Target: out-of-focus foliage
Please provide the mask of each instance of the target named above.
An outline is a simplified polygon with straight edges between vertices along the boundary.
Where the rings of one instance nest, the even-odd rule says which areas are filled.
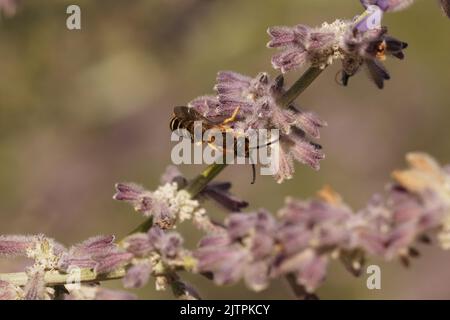
[[[77,1],[82,11],[82,31],[70,31],[65,28],[66,8],[73,0],[23,1],[15,17],[1,17],[0,26],[0,234],[43,232],[69,244],[99,233],[125,235],[142,220],[128,206],[112,201],[114,182],[135,181],[150,186],[157,186],[159,175],[170,161],[169,119],[174,105],[182,105],[199,95],[211,92],[217,71],[232,69],[247,74],[269,71],[275,76],[270,64],[271,50],[266,49],[268,26],[304,24],[316,25],[339,18],[351,18],[363,10],[358,0],[329,1],[325,0],[151,0]],[[227,168],[226,175],[234,184],[234,193],[249,201],[251,207],[279,208],[288,194],[301,198],[309,197],[324,184],[331,184],[356,208],[366,202],[369,196],[383,187],[391,170],[402,165],[404,154],[415,149],[429,152],[443,163],[450,162],[449,124],[450,106],[450,61],[449,22],[432,1],[418,1],[409,10],[385,15],[384,21],[393,33],[410,44],[406,59],[400,63],[387,63],[393,79],[379,92],[362,73],[355,76],[350,87],[344,88],[334,82],[338,64],[326,71],[300,99],[299,104],[318,113],[330,125],[322,131],[321,141],[327,154],[320,173],[299,165],[294,179],[279,186],[269,177],[258,177],[256,185],[250,187],[251,171],[249,167],[239,166]],[[410,271],[398,265],[382,265],[382,291],[368,291],[364,278],[354,279],[339,267],[331,268],[330,280],[318,293],[323,298],[450,298],[450,288],[442,281],[448,274],[450,259],[438,251],[427,250],[426,259],[419,259]],[[250,293],[241,286],[218,288],[204,279],[188,278],[202,293],[211,298],[289,298],[283,284],[275,284],[261,294]],[[157,293],[150,287],[139,291],[141,298],[169,298],[171,293]],[[22,270],[21,262],[12,265],[0,260],[1,271]],[[200,166],[185,166],[182,171],[191,176],[200,171]],[[224,219],[224,212],[212,206],[218,219]],[[293,81],[297,75],[294,71],[286,81]],[[187,245],[193,245],[198,239],[192,238]]]

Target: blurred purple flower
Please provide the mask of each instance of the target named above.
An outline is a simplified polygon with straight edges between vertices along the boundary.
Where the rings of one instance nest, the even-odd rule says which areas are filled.
[[[8,236],[0,236],[0,256],[12,257],[15,256],[26,256],[28,249],[33,246],[36,240],[36,236],[10,235]]]
[[[163,258],[168,260],[177,258],[182,253],[183,249],[182,245],[183,241],[182,237],[176,232],[167,232],[157,226],[153,226],[147,233],[141,233],[133,234],[125,238],[123,242],[126,250],[137,257],[144,257],[149,255],[153,251],[157,251]]]
[[[141,212],[145,214],[150,211],[153,203],[152,196],[151,192],[147,191],[143,187],[133,183],[118,183],[115,187],[117,192],[114,194],[113,199],[121,201],[125,201],[129,202],[134,206],[135,210]]]
[[[125,288],[140,288],[146,285],[149,279],[150,275],[152,271],[152,268],[150,263],[144,261],[139,263],[134,264],[131,268],[129,268],[126,275],[123,279],[123,284]]]
[[[331,55],[330,49],[336,41],[337,34],[331,28],[311,28],[305,25],[297,25],[293,27],[277,26],[269,28],[267,32],[271,37],[271,41],[266,45],[270,48],[278,48],[283,49],[281,53],[274,55],[272,59],[272,64],[275,69],[280,69],[283,74],[294,69],[300,67],[309,62],[326,65],[328,62],[328,57],[324,60],[320,57],[325,57],[328,50]]]
[[[446,15],[450,18],[450,0],[440,0],[440,4],[442,9]]]
[[[217,118],[219,113],[222,119],[228,118],[237,111],[236,122],[231,125],[237,132],[241,132],[245,135],[249,135],[257,129],[278,129],[280,133],[280,170],[274,175],[278,182],[291,178],[294,170],[293,159],[319,170],[319,163],[324,157],[320,146],[309,141],[308,136],[315,138],[320,138],[319,129],[328,125],[311,112],[305,112],[294,106],[285,107],[278,104],[278,100],[284,92],[284,80],[281,76],[272,81],[266,73],[260,73],[254,79],[231,71],[218,72],[216,88],[218,95],[219,106],[206,104],[191,104],[196,110],[205,114],[216,113]],[[210,112],[204,109],[209,107],[215,108]],[[198,105],[202,106],[201,110]]]
[[[68,252],[63,254],[59,262],[59,267],[65,271],[75,267],[82,268],[89,268],[100,274],[104,273],[108,273],[121,267],[128,263],[133,257],[133,255],[123,250],[113,243],[115,237],[111,236],[98,236],[89,239],[80,244],[73,246]]]
[[[182,249],[183,240],[179,233],[173,232],[165,232],[161,229],[157,227],[152,227],[148,232],[149,241],[153,246],[164,258],[168,259],[172,259],[176,258]]]
[[[404,56],[403,51],[408,45],[387,35],[387,29],[383,26],[368,29],[358,28],[361,21],[351,21],[337,20],[331,24],[325,23],[320,27],[312,28],[302,25],[291,27],[275,27],[269,28],[268,32],[272,39],[268,44],[268,47],[281,49],[281,53],[275,55],[272,60],[274,68],[279,69],[284,73],[308,63],[315,67],[324,68],[329,65],[335,60],[342,60],[343,67],[342,76],[342,83],[347,86],[349,78],[357,73],[361,66],[365,64],[369,70],[370,76],[379,88],[383,88],[384,80],[388,80],[390,76],[381,62],[388,54],[403,60]],[[389,3],[390,7],[394,8],[393,3]]]
[[[404,55],[403,50],[409,46],[405,43],[387,35],[387,28],[383,27],[384,28],[369,30],[365,32],[361,32],[355,29],[351,31],[346,32],[343,38],[342,82],[345,87],[348,84],[349,78],[356,74],[364,63],[367,67],[371,78],[380,90],[384,87],[384,81],[390,79],[390,75],[384,66],[381,61],[385,60],[387,55],[395,57],[399,59],[404,59]]]
[[[17,12],[18,6],[20,1],[18,0],[0,0],[0,13],[4,13],[7,17],[14,16]]]
[[[23,290],[19,287],[12,284],[8,282],[0,280],[0,300],[17,300],[22,298],[23,294]]]

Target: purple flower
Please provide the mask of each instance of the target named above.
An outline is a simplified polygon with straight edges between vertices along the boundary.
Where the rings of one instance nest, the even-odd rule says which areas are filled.
[[[139,233],[131,235],[124,239],[124,246],[128,252],[132,253],[136,257],[148,257],[151,252],[158,252],[166,262],[177,259],[183,254],[184,254],[183,241],[182,237],[176,232],[168,232],[162,229],[157,226],[153,226],[147,233]]]
[[[294,106],[285,107],[278,104],[278,100],[284,92],[284,80],[282,76],[273,80],[265,73],[260,73],[254,79],[231,71],[218,72],[217,81],[215,88],[218,94],[218,100],[220,107],[213,105],[214,110],[209,112],[204,108],[208,108],[208,104],[203,104],[204,109],[196,109],[206,114],[213,112],[220,112],[222,119],[228,118],[237,111],[236,121],[230,125],[237,131],[249,136],[258,129],[279,129],[280,136],[279,141],[269,143],[274,144],[279,143],[280,147],[279,160],[279,171],[273,174],[279,182],[292,177],[294,169],[293,159],[319,170],[319,162],[324,156],[319,145],[311,142],[308,137],[316,138],[320,137],[319,129],[327,125],[324,121],[320,120],[314,113],[302,111]],[[195,109],[196,104],[192,104]]]
[[[163,174],[160,179],[161,184],[176,182],[178,183],[179,179],[184,179],[183,175],[182,174],[176,166],[172,165],[171,165],[169,166],[168,166]]]
[[[18,5],[19,4],[19,0],[0,0],[0,13],[2,13],[2,12],[8,17],[14,16],[16,14]]]
[[[324,68],[329,65],[335,60],[341,60],[343,65],[342,82],[346,86],[350,77],[357,73],[361,66],[365,64],[369,70],[370,76],[379,88],[383,88],[384,81],[390,78],[389,74],[380,61],[384,60],[387,54],[400,59],[404,58],[403,49],[407,48],[407,44],[387,35],[387,29],[382,27],[368,28],[360,28],[361,20],[351,21],[337,20],[331,24],[325,23],[320,27],[312,28],[302,25],[291,27],[275,27],[269,28],[268,33],[272,38],[267,47],[278,48],[282,51],[273,57],[272,62],[275,69],[279,69],[284,73],[308,63],[315,67]],[[387,9],[399,8],[398,2],[380,0]]]
[[[352,232],[355,234],[359,247],[363,248],[369,254],[381,257],[386,260],[391,260],[395,258],[400,258],[407,266],[410,258],[419,255],[414,247],[415,242],[423,237],[429,232],[438,228],[442,223],[443,218],[448,210],[448,206],[443,203],[436,194],[430,192],[419,197],[398,186],[394,186],[388,192],[385,198],[379,196],[375,196],[364,209],[357,213],[359,223],[355,224]]]
[[[200,243],[198,248],[194,252],[194,256],[198,261],[197,270],[201,273],[212,273],[215,284],[222,285],[235,283],[242,278],[248,257],[247,251],[238,244],[233,244],[227,235],[206,236]]]
[[[305,288],[308,293],[312,293],[322,284],[325,279],[328,265],[328,258],[323,255],[319,255],[315,250],[307,249],[294,255],[278,261],[273,270],[274,270],[273,276],[278,276],[284,274],[295,274],[297,283]]]
[[[70,250],[70,252],[75,255],[91,255],[100,254],[111,250],[116,248],[116,245],[114,243],[115,238],[112,234],[108,236],[97,236],[90,238],[79,244],[74,246]]]
[[[23,290],[19,287],[12,284],[8,282],[0,280],[0,300],[16,300],[20,299],[23,294]]]
[[[195,99],[188,104],[189,107],[193,108],[200,113],[205,117],[210,120],[219,122],[224,120],[228,116],[224,116],[224,112],[221,109],[221,105],[217,97],[218,96],[202,96]],[[229,112],[227,114],[231,116],[232,112]]]
[[[28,279],[27,283],[24,288],[24,300],[42,300],[46,298],[46,291],[44,277],[44,272],[41,270],[34,270],[28,272]]]
[[[147,233],[135,233],[125,238],[123,242],[126,250],[134,255],[134,256],[139,257],[143,257],[148,256],[150,252],[151,252],[155,249],[153,245],[150,241]]]
[[[192,269],[191,262],[190,253],[182,247],[184,241],[179,234],[175,232],[168,232],[154,225],[147,233],[140,233],[131,235],[124,239],[123,243],[127,251],[134,255],[137,259],[133,260],[131,268],[128,269],[126,276],[123,281],[125,287],[130,288],[138,288],[144,286],[148,281],[154,267],[158,269],[157,273],[172,272],[178,267],[182,266],[187,270]]]
[[[183,239],[178,233],[174,232],[167,232],[157,227],[153,227],[148,231],[148,235],[149,241],[153,246],[164,258],[169,259],[173,259],[177,257],[180,253],[182,249]]]
[[[114,236],[98,236],[89,239],[80,244],[73,246],[68,252],[63,254],[59,262],[59,266],[62,270],[67,271],[74,267],[83,268],[89,268],[100,274],[110,272],[116,270],[130,262],[133,257],[133,254],[126,252],[113,243],[114,239]]]
[[[224,208],[232,212],[238,212],[242,209],[247,207],[248,203],[242,200],[231,194],[229,190],[231,189],[231,183],[221,182],[210,182],[199,195],[213,200]]]
[[[440,4],[442,9],[446,15],[450,18],[450,0],[440,0]]]
[[[123,279],[123,284],[125,288],[140,288],[146,285],[149,279],[152,269],[151,264],[146,261],[134,264],[131,268],[129,268],[126,275]]]
[[[366,8],[371,5],[375,5],[377,6],[384,11],[389,12],[393,11],[397,11],[405,9],[414,3],[414,0],[360,0],[364,7],[366,7]]]
[[[384,86],[384,81],[390,79],[389,73],[381,62],[385,60],[387,55],[395,57],[399,59],[404,59],[404,55],[403,50],[409,45],[388,35],[387,34],[387,27],[369,30],[365,32],[361,32],[356,29],[350,30],[346,32],[343,38],[342,53],[343,58],[342,63],[343,68],[342,73],[342,82],[345,87],[348,84],[349,78],[357,73],[362,65],[366,65],[369,71],[370,77],[381,90]]]
[[[95,272],[99,274],[108,273],[118,269],[118,268],[122,267],[130,262],[133,257],[131,253],[124,252],[120,250],[116,250],[111,252],[94,256],[94,259],[98,262],[94,269]]]
[[[137,296],[133,294],[128,292],[117,290],[108,289],[104,288],[98,287],[96,291],[95,300],[137,300]]]
[[[194,252],[194,256],[198,261],[198,271],[204,273],[211,273],[215,282],[220,285],[235,283],[243,278],[246,282],[247,286],[256,291],[260,291],[267,287],[270,262],[274,248],[274,235],[276,224],[270,213],[260,210],[259,212],[248,214],[233,214],[226,220],[226,227],[227,233],[216,235],[206,236],[200,243],[198,249]]]
[[[151,207],[153,203],[152,196],[151,192],[147,191],[143,187],[133,183],[118,183],[115,187],[117,191],[112,198],[119,201],[125,201],[129,202],[134,206],[135,210],[144,213],[144,214],[151,210]]]

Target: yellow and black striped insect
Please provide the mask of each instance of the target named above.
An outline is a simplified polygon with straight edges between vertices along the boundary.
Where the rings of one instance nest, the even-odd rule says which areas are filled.
[[[179,130],[187,138],[191,139],[192,143],[196,141],[195,132],[195,122],[202,122],[201,133],[202,135],[198,141],[203,141],[203,137],[208,130],[219,130],[222,135],[222,146],[216,146],[214,136],[209,137],[206,142],[213,148],[216,150],[221,150],[224,155],[228,152],[233,152],[236,157],[241,149],[237,139],[233,139],[234,143],[232,151],[227,146],[227,135],[234,134],[234,129],[228,125],[232,123],[236,120],[239,108],[234,111],[232,116],[220,122],[215,122],[208,119],[194,109],[186,106],[178,106],[174,108],[174,113],[170,123],[170,130],[173,132]],[[244,144],[244,154],[245,158],[250,158],[250,144],[248,139],[246,137]],[[256,177],[256,169],[255,164],[252,163],[252,171],[253,175],[252,184],[254,184]]]

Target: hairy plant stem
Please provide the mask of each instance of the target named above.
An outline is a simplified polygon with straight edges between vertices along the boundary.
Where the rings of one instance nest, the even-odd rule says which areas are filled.
[[[119,279],[124,277],[126,273],[126,268],[121,268],[107,274],[96,274],[93,270],[89,269],[81,269],[79,274],[72,274],[62,273],[56,270],[52,271],[47,271],[44,276],[45,282],[47,286],[55,286],[68,284],[73,283],[90,283],[102,281],[109,280]],[[12,273],[0,274],[0,281],[5,281],[12,284],[19,286],[25,286],[28,280],[28,275],[24,272],[19,272],[17,273]]]

